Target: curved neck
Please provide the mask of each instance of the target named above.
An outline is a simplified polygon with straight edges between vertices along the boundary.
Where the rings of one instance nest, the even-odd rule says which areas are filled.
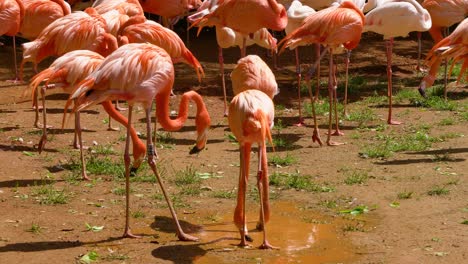
[[[271,8],[272,6],[273,11],[277,14],[280,14],[281,13],[281,9],[279,5],[276,1],[277,0],[268,0],[268,3]]]
[[[71,13],[71,11],[70,7],[67,3],[66,4],[64,0],[50,0],[53,2],[57,3],[62,9],[64,15],[67,15]]]
[[[176,119],[170,119],[169,112],[169,102],[170,91],[168,92],[161,93],[156,96],[156,113],[158,121],[165,130],[172,131],[176,131],[180,129],[184,124],[187,119],[188,115],[188,106],[190,99],[195,103],[197,107],[196,120],[197,131],[204,129],[199,121],[201,117],[208,113],[205,105],[200,95],[194,91],[190,91],[183,94],[179,106],[179,110],[178,115]]]

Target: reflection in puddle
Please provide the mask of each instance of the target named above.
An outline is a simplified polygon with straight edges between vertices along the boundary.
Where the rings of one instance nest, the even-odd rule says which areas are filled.
[[[239,233],[232,221],[233,211],[222,216],[222,223],[209,224],[204,226],[203,231],[197,234],[208,253],[195,259],[195,263],[312,263],[335,262],[348,262],[356,257],[349,240],[342,237],[338,231],[343,227],[344,221],[319,215],[309,211],[300,211],[295,204],[283,202],[276,202],[271,204],[272,214],[271,219],[267,226],[267,237],[271,244],[280,248],[280,250],[261,250],[257,249],[262,240],[262,233],[254,229],[258,218],[258,211],[247,211],[249,233],[254,240],[251,248],[245,249],[237,247],[240,241]]]

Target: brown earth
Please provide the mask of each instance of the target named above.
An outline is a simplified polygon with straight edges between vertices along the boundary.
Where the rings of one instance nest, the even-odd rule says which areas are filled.
[[[297,161],[289,166],[270,166],[269,174],[298,175],[323,187],[313,191],[298,190],[281,186],[271,186],[272,219],[267,226],[269,241],[280,250],[258,250],[262,234],[254,229],[258,214],[258,205],[255,193],[255,173],[253,164],[247,203],[249,228],[254,240],[251,248],[238,248],[239,236],[232,222],[239,167],[238,145],[228,140],[229,128],[223,110],[216,46],[212,33],[204,30],[198,39],[192,35],[190,48],[202,63],[206,71],[206,78],[198,85],[193,69],[178,64],[175,89],[176,97],[171,99],[171,109],[176,109],[182,92],[193,89],[202,94],[212,119],[207,148],[197,156],[187,154],[195,139],[194,105],[186,125],[180,132],[169,133],[169,143],[158,144],[159,165],[184,230],[200,238],[200,242],[180,242],[174,235],[174,226],[158,185],[154,181],[146,165],[131,184],[131,226],[140,239],[121,239],[124,223],[124,197],[121,193],[124,182],[121,178],[125,130],[121,126],[119,132],[106,131],[106,115],[98,105],[82,115],[85,144],[92,147],[86,153],[89,164],[107,159],[102,149],[114,149],[107,157],[120,166],[118,173],[90,174],[92,181],[81,181],[77,168],[79,153],[70,146],[73,139],[72,121],[64,130],[60,129],[66,95],[52,90],[47,96],[49,124],[53,125],[45,151],[40,155],[34,146],[38,141],[41,131],[33,127],[34,113],[29,100],[20,97],[27,85],[16,85],[5,80],[12,77],[11,39],[3,38],[4,46],[0,47],[0,158],[2,162],[0,173],[0,263],[70,263],[83,261],[83,255],[96,252],[98,263],[462,263],[468,258],[467,235],[468,206],[467,199],[468,144],[465,136],[467,120],[466,84],[455,85],[451,79],[449,101],[457,105],[451,112],[418,106],[406,99],[396,103],[394,117],[404,124],[397,126],[385,126],[387,104],[364,101],[369,95],[386,95],[385,46],[380,36],[366,34],[357,49],[351,55],[350,78],[365,80],[351,91],[349,113],[356,113],[367,107],[378,118],[361,124],[343,119],[342,126],[345,135],[335,139],[346,144],[338,147],[319,146],[311,141],[312,121],[308,113],[305,127],[293,126],[298,117],[293,52],[287,51],[279,57],[280,70],[275,71],[281,92],[274,100],[277,107],[275,123],[284,125],[273,131],[273,137],[287,143],[276,147],[276,153],[269,152],[269,157],[290,155]],[[396,92],[415,89],[423,75],[414,71],[417,57],[415,36],[395,41],[393,61],[393,79]],[[382,143],[382,135],[400,136],[421,133],[426,137],[441,138],[423,150],[398,152],[387,158],[366,158],[359,154],[373,144]],[[190,170],[198,172],[197,177],[207,178],[196,184],[176,186],[175,178]],[[228,73],[240,54],[237,48],[225,50]],[[47,191],[68,197],[64,204],[47,205]],[[145,136],[144,115],[140,107],[136,112],[136,128]],[[340,211],[367,205],[368,212],[354,216]],[[327,117],[323,114],[319,117],[322,139],[326,139]],[[305,64],[311,61],[312,48],[301,48]],[[340,87],[343,79],[343,55],[339,55],[338,72]],[[361,184],[344,183],[355,175],[364,177]],[[430,48],[432,42],[426,37],[423,42],[423,53]],[[247,53],[266,54],[263,49],[250,47]],[[93,232],[85,225],[103,227],[102,231]],[[437,187],[446,195],[428,195]],[[323,77],[322,94],[326,101],[326,79]],[[26,79],[33,75],[31,66],[26,66]],[[51,59],[40,64],[41,70],[51,63]],[[232,98],[229,78],[227,78],[229,97]],[[327,74],[324,60],[322,77]],[[265,59],[272,66],[272,58]]]

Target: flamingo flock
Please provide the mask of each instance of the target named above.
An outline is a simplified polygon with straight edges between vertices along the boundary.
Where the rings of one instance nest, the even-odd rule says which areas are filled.
[[[227,117],[230,129],[239,143],[240,165],[237,204],[234,211],[234,222],[239,231],[241,247],[246,247],[252,240],[248,233],[245,209],[245,200],[252,145],[258,144],[257,186],[260,198],[260,216],[256,228],[263,231],[262,249],[274,249],[267,239],[267,224],[270,218],[268,169],[266,142],[272,143],[272,131],[275,114],[274,97],[279,91],[274,71],[258,55],[246,55],[246,46],[255,44],[281,54],[288,49],[295,51],[299,106],[299,124],[304,125],[301,109],[301,67],[298,47],[313,45],[317,52],[316,60],[311,68],[319,73],[320,59],[328,52],[328,81],[329,115],[326,145],[337,146],[344,143],[333,141],[331,136],[341,136],[337,111],[337,89],[335,55],[346,49],[349,58],[350,50],[358,49],[363,33],[371,31],[381,35],[386,42],[388,111],[387,124],[394,125],[402,124],[392,118],[392,50],[395,37],[406,37],[409,32],[429,32],[436,43],[427,55],[426,62],[430,70],[422,80],[419,89],[424,95],[424,90],[433,84],[439,67],[443,60],[452,60],[451,71],[455,63],[463,62],[458,81],[462,79],[468,68],[468,5],[466,0],[426,0],[421,4],[415,0],[330,0],[316,1],[282,0],[180,0],[176,1],[136,0],[92,0],[92,5],[81,11],[74,11],[80,1],[49,0],[0,0],[0,35],[12,36],[14,48],[14,68],[16,80],[25,81],[24,72],[26,63],[32,62],[35,74],[29,81],[29,87],[25,94],[31,93],[36,111],[34,126],[39,127],[38,89],[42,96],[43,118],[43,133],[38,145],[39,153],[44,149],[47,138],[45,95],[48,89],[60,87],[70,96],[63,110],[71,108],[75,118],[75,147],[82,149],[80,112],[100,103],[111,117],[124,125],[127,130],[124,155],[126,195],[124,237],[136,238],[130,227],[130,174],[138,168],[145,158],[158,181],[175,224],[177,237],[182,241],[195,241],[199,239],[184,232],[156,164],[158,156],[152,139],[151,112],[155,104],[157,122],[167,131],[179,131],[187,120],[190,100],[196,105],[195,127],[196,135],[195,145],[189,154],[200,153],[206,146],[211,122],[209,109],[201,95],[194,91],[185,92],[181,98],[177,118],[171,119],[169,110],[172,90],[177,77],[174,64],[181,62],[194,68],[199,84],[206,77],[203,65],[173,29],[178,20],[185,18],[201,35],[204,27],[215,27],[223,92],[224,110],[223,115]],[[231,74],[233,99],[228,103],[222,50],[234,46],[241,47],[240,58]],[[135,104],[143,105],[146,118],[147,140],[144,145],[132,125]],[[314,122],[311,141],[322,145],[315,110],[317,99],[309,88]],[[30,40],[22,45],[22,61],[17,72],[15,36]],[[128,104],[128,118],[111,105],[113,100],[125,100]],[[49,67],[39,72],[38,66],[46,57],[58,57]],[[162,17],[162,25],[145,17],[145,11]],[[83,152],[81,150],[82,178],[88,180]],[[453,32],[443,37],[442,29],[460,23]],[[274,32],[285,31],[286,35],[277,41]],[[133,144],[133,165],[130,156],[130,139]],[[335,132],[331,130],[335,115]],[[62,127],[68,117],[64,114]]]

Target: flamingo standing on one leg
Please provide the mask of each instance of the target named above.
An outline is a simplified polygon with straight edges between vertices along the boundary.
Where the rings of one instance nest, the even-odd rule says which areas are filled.
[[[34,40],[42,31],[45,28],[54,21],[58,19],[71,13],[70,5],[63,0],[22,0],[24,5],[25,13],[24,19],[20,29],[19,36],[25,38],[29,40]]]
[[[242,48],[243,43],[243,38],[241,34],[227,27],[216,27],[216,37],[218,45],[218,56],[220,68],[220,73],[222,81],[223,94],[224,100],[224,116],[228,116],[227,103],[227,95],[225,82],[224,65],[223,49],[235,46]],[[266,28],[262,28],[254,33],[252,38],[247,38],[244,46],[249,46],[255,44],[273,51],[273,53],[276,53],[276,46],[277,40],[270,34]],[[241,57],[245,57],[245,54],[242,54],[242,49],[241,50]]]
[[[146,113],[147,135],[151,135],[151,111],[153,99],[156,98],[156,113],[157,119],[164,129],[172,131],[178,130],[182,127],[188,116],[188,106],[189,100],[193,100],[197,106],[197,112],[195,120],[198,135],[196,144],[190,153],[196,153],[204,149],[207,139],[207,132],[211,121],[205,105],[200,95],[194,91],[190,91],[183,94],[180,104],[178,117],[174,120],[169,119],[169,99],[174,80],[174,68],[169,54],[161,48],[151,44],[132,43],[122,46],[105,59],[101,65],[90,75],[86,78],[70,97],[65,108],[66,110],[73,99],[77,99],[73,112],[80,111],[100,102],[117,99],[127,100],[129,105],[127,136],[124,155],[126,183],[126,220],[124,237],[136,237],[130,232],[129,219],[129,177],[130,173],[129,168],[130,163],[129,150],[130,128],[132,120],[132,110],[135,103],[142,103]],[[176,225],[176,232],[180,240],[190,241],[197,240],[195,237],[185,234],[180,226],[175,212],[156,167],[155,158],[155,151],[151,136],[147,137],[148,162],[158,180]]]
[[[15,73],[15,81],[21,80],[20,79],[17,68],[16,51],[15,35],[19,32],[24,16],[24,8],[23,3],[19,0],[0,0],[0,36],[5,35],[13,37],[13,53]]]
[[[268,242],[266,232],[266,224],[269,220],[270,216],[269,197],[269,187],[267,157],[265,141],[267,139],[272,143],[271,134],[271,128],[273,127],[274,113],[274,106],[272,100],[264,92],[257,90],[249,89],[240,93],[233,98],[229,107],[229,114],[228,118],[230,128],[239,143],[240,157],[240,167],[237,203],[234,214],[234,221],[240,232],[241,240],[239,246],[244,247],[248,245],[246,240],[248,239],[245,210],[245,198],[249,173],[250,157],[251,147],[253,143],[258,143],[258,158],[257,187],[259,191],[260,201],[260,221],[257,226],[263,228],[263,242],[259,248],[266,249],[275,248]]]
[[[94,52],[87,50],[76,50],[65,54],[54,61],[50,67],[44,70],[33,77],[30,84],[31,91],[35,101],[37,101],[37,91],[39,84],[45,81],[45,85],[41,89],[43,108],[43,133],[38,146],[39,154],[45,146],[47,139],[47,128],[46,115],[45,94],[47,89],[56,88],[62,88],[67,93],[73,92],[81,80],[82,80],[95,70],[105,58]],[[131,127],[131,134],[133,145],[133,152],[134,162],[131,170],[134,171],[139,167],[145,155],[146,147],[138,137],[137,133],[133,127]],[[82,177],[86,180],[90,180],[86,173],[86,168],[82,149],[81,134],[81,130],[79,126],[79,112],[75,112],[75,117],[75,126],[74,148],[80,148],[82,167]],[[102,104],[106,112],[113,118],[127,127],[127,119],[113,108],[111,102],[105,100]],[[38,110],[36,107],[36,113],[35,124],[38,125]],[[78,143],[78,137],[80,142]]]
[[[33,41],[22,44],[23,48],[23,59],[20,68],[21,77],[22,75],[25,62],[33,62],[35,68],[44,59],[49,56],[59,56],[71,51],[81,49],[87,49],[99,53],[105,57],[117,48],[117,41],[114,36],[108,33],[105,22],[101,16],[92,8],[87,8],[84,12],[78,11],[58,19],[45,28],[37,38]]]
[[[370,31],[382,34],[386,42],[388,89],[389,109],[387,123],[391,125],[397,125],[402,123],[392,119],[392,71],[391,67],[392,63],[392,50],[394,37],[403,36],[407,36],[410,31],[427,31],[431,26],[431,18],[427,10],[424,9],[417,1],[413,0],[385,1],[387,0],[379,1],[377,0],[375,8],[370,11],[366,14],[364,31]]]
[[[464,61],[457,80],[458,83],[468,68],[468,18],[463,20],[451,34],[437,43],[429,52],[426,59],[428,65],[430,69],[428,75],[423,78],[418,89],[424,92],[426,88],[431,86],[434,82],[436,78],[439,66],[443,60],[449,61],[447,60],[453,59],[452,65],[450,69],[449,76],[452,71],[454,65],[459,61]],[[444,88],[444,97],[447,98],[447,92]],[[468,74],[466,78],[468,82]]]
[[[288,22],[285,29],[286,34],[292,33],[295,29],[299,28],[307,17],[312,14],[316,12],[314,9],[306,5],[304,5],[298,0],[294,0],[289,6],[287,10]],[[298,98],[299,118],[299,122],[295,125],[300,126],[304,126],[304,120],[302,116],[301,83],[301,70],[299,58],[299,50],[297,46],[294,50],[295,54],[296,64],[296,71],[298,86]],[[320,71],[318,69],[317,73],[318,75]],[[317,85],[319,86],[319,81],[317,81]],[[320,51],[319,47],[317,51]]]
[[[285,48],[294,48],[301,45],[314,44],[321,44],[328,47],[330,59],[329,62],[329,83],[328,85],[330,105],[329,112],[329,124],[327,142],[328,145],[339,145],[340,143],[331,141],[332,115],[332,109],[334,102],[336,105],[336,99],[334,86],[333,67],[333,51],[341,45],[350,50],[354,49],[360,42],[364,21],[364,16],[361,10],[352,2],[348,1],[344,1],[339,5],[330,7],[319,11],[310,15],[299,28],[286,36],[278,45],[282,46],[280,52],[284,51]],[[322,145],[320,137],[315,112],[314,101],[311,97],[312,104],[312,108],[314,119],[314,129],[312,139]],[[337,125],[337,133],[339,131]]]

